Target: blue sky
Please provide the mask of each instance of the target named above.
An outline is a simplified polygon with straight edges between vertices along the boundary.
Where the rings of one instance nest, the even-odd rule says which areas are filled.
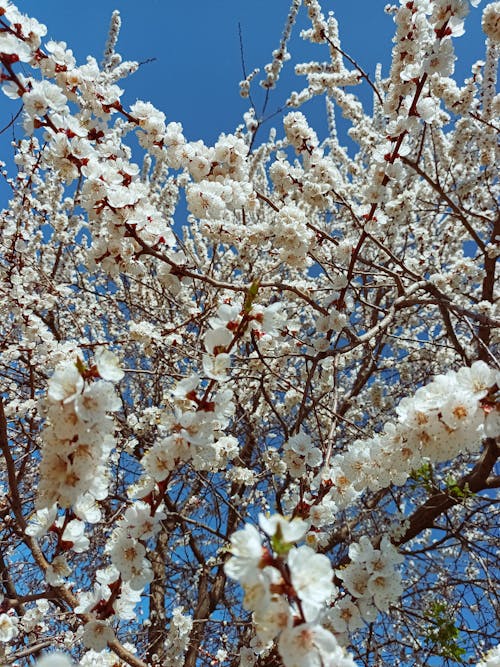
[[[238,29],[241,23],[247,69],[262,68],[271,59],[271,52],[278,44],[291,0],[143,0],[139,3],[128,0],[88,0],[84,2],[69,2],[65,0],[18,0],[17,5],[21,11],[34,16],[47,25],[49,38],[66,41],[81,63],[89,53],[101,59],[111,12],[116,8],[120,10],[123,24],[118,49],[124,58],[142,61],[155,58],[153,62],[146,64],[124,84],[126,91],[125,102],[130,104],[139,99],[151,101],[166,114],[167,120],[182,122],[188,141],[202,138],[208,142],[214,141],[221,131],[231,132],[241,121],[247,102],[239,97],[238,84],[242,76]],[[323,11],[334,10],[340,24],[343,48],[372,75],[378,61],[388,68],[394,24],[383,10],[387,0],[323,0]],[[483,56],[483,39],[480,27],[481,5],[469,14],[465,36],[454,41],[461,60],[457,72],[460,83],[470,71],[470,64]],[[279,108],[292,89],[300,90],[304,80],[295,78],[290,64],[286,68],[282,86],[272,93],[268,108],[269,113]],[[297,30],[290,47],[293,62],[327,58],[326,49],[309,45],[299,40]],[[324,127],[323,104],[314,104],[306,114],[317,118],[317,129]],[[13,110],[12,102],[0,97],[0,126]],[[298,28],[307,26],[306,11],[301,7]],[[367,100],[372,98],[367,89]],[[273,124],[281,122],[275,118]]]

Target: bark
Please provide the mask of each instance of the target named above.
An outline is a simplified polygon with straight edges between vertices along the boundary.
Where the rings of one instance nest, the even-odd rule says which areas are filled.
[[[167,579],[165,562],[168,545],[168,536],[169,530],[163,526],[157,537],[155,548],[148,555],[152,568],[154,577],[149,589],[150,595],[149,601],[150,607],[150,613],[149,618],[151,622],[148,633],[148,661],[152,661],[152,656],[156,655],[160,664],[163,664],[165,657],[165,651],[164,642],[166,634],[165,631],[166,620],[165,615],[165,606],[166,584]]]
[[[440,492],[433,495],[419,508],[413,514],[409,520],[409,526],[405,534],[393,543],[398,546],[406,543],[415,537],[424,530],[432,528],[436,519],[450,508],[459,503],[460,499],[455,497],[448,492]],[[485,443],[485,448],[479,460],[471,472],[460,480],[456,485],[462,490],[477,493],[490,487],[489,476],[500,454],[498,439],[488,438]]]

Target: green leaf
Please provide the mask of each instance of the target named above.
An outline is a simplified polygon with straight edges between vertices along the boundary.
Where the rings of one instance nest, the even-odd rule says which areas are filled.
[[[435,490],[435,486],[433,474],[433,469],[432,465],[428,461],[419,468],[412,471],[409,478],[415,482],[417,486],[421,486],[430,493],[433,493]]]
[[[292,543],[285,541],[282,532],[281,527],[278,523],[275,534],[271,538],[271,545],[274,552],[279,556],[285,556],[290,550],[294,545]]]
[[[436,654],[447,659],[451,659],[460,664],[464,664],[462,657],[466,651],[458,644],[460,633],[459,629],[455,626],[455,617],[450,613],[446,602],[436,601],[429,606],[425,616],[429,624],[424,636],[425,643],[433,648]]]
[[[459,486],[456,480],[451,476],[449,476],[444,480],[445,484],[447,493],[455,498],[460,499],[466,499],[472,497],[474,497],[474,493],[470,491],[468,484],[466,483],[463,488]]]
[[[246,294],[244,303],[243,308],[244,313],[248,314],[251,311],[253,303],[258,293],[259,288],[260,284],[260,279],[255,279],[251,284]]]

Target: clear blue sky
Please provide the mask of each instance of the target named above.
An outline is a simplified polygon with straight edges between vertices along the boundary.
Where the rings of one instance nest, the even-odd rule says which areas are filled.
[[[238,22],[242,29],[247,70],[262,67],[270,60],[272,50],[278,46],[290,0],[144,0],[88,0],[84,2],[61,0],[13,0],[20,10],[36,17],[48,26],[48,37],[66,41],[81,63],[89,53],[101,59],[111,12],[116,8],[120,10],[123,24],[118,49],[124,58],[142,61],[155,58],[154,62],[145,65],[125,83],[125,103],[133,103],[137,98],[151,101],[166,114],[167,120],[182,122],[188,140],[204,139],[212,142],[221,131],[230,132],[241,122],[242,114],[247,108],[247,102],[239,98],[238,83],[242,76],[238,30]],[[394,24],[391,18],[382,12],[387,0],[323,0],[323,11],[334,10],[340,24],[343,47],[371,74],[379,61],[388,68]],[[460,82],[468,75],[471,63],[483,55],[483,41],[480,25],[482,5],[469,13],[466,35],[454,41],[463,63],[457,68]],[[282,87],[272,94],[267,111],[277,110],[292,89],[301,90],[304,79],[294,79],[290,65],[286,70]],[[293,39],[290,48],[294,62],[326,58],[326,50],[322,47],[306,45],[300,39]],[[5,124],[13,110],[12,102],[0,97],[0,127]],[[301,7],[298,28],[306,25],[305,9]],[[311,108],[310,114],[322,113],[323,105]],[[323,126],[323,119],[318,117],[319,127]]]

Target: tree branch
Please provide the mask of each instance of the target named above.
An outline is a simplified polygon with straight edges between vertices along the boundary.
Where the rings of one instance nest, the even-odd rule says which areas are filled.
[[[433,495],[419,508],[412,515],[409,520],[409,527],[402,537],[394,541],[394,544],[399,546],[408,542],[424,530],[432,528],[435,520],[442,514],[460,501],[444,491]],[[485,448],[479,460],[469,474],[464,476],[457,484],[459,489],[477,493],[490,487],[488,481],[492,469],[500,455],[500,450],[496,439],[488,438],[485,442]]]

